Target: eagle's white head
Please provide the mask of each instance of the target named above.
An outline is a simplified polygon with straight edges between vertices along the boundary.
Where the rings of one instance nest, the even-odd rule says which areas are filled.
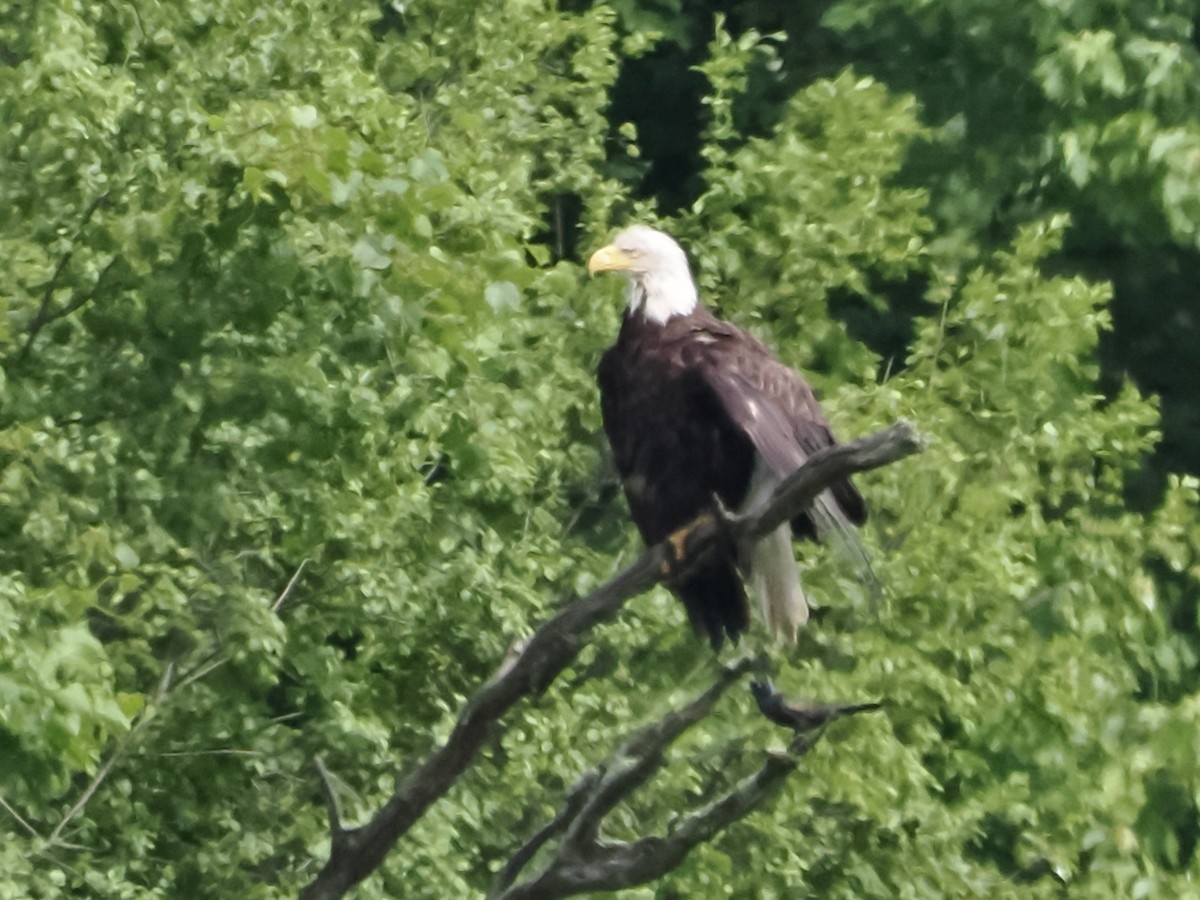
[[[625,273],[629,279],[627,294],[630,313],[641,311],[646,318],[660,324],[677,315],[688,315],[698,304],[697,290],[692,278],[685,253],[676,241],[663,232],[644,225],[634,225],[620,232],[610,244],[595,252],[589,260],[588,269],[591,274],[604,271],[617,271]]]

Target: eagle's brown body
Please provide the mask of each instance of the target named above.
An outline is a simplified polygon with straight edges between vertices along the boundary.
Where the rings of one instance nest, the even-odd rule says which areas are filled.
[[[796,470],[810,454],[835,442],[810,387],[799,374],[780,363],[761,342],[698,305],[689,312],[656,323],[637,309],[627,310],[617,342],[603,356],[598,371],[604,426],[635,522],[647,544],[655,544],[713,506],[714,494],[731,510],[744,505],[757,467],[765,467],[772,483]],[[737,568],[737,551],[729,546],[725,556],[672,587],[684,603],[695,628],[706,633],[716,648],[727,636],[735,640],[748,624],[746,596]],[[848,480],[831,490],[831,514],[844,522],[858,524],[866,519],[865,503]],[[797,537],[816,537],[818,529],[807,513],[791,523]]]

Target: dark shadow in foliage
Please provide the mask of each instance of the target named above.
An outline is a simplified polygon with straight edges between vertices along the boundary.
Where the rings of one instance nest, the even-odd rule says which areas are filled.
[[[583,199],[575,192],[559,192],[544,199],[546,210],[544,217],[544,227],[532,236],[532,243],[545,245],[550,251],[552,264],[564,260],[583,262],[578,257],[579,227],[583,209]],[[527,262],[533,266],[534,260],[528,257]]]
[[[750,67],[746,92],[734,104],[734,121],[741,141],[771,133],[789,96],[819,77],[832,75],[844,65],[846,54],[841,36],[819,24],[832,0],[812,3],[717,1],[655,10],[653,3],[618,7],[618,27],[629,33],[639,28],[643,19],[660,18],[670,35],[645,56],[624,60],[612,94],[609,118],[613,133],[625,121],[637,125],[639,151],[645,163],[634,178],[625,178],[640,197],[654,197],[661,212],[668,215],[690,206],[704,191],[703,162],[700,151],[708,118],[701,100],[709,88],[705,78],[692,68],[707,57],[716,15],[725,15],[725,27],[735,38],[753,28],[763,35],[785,33],[788,39],[775,44],[782,66],[769,68],[764,60]],[[560,5],[567,11],[579,11],[595,5],[584,0],[568,0]]]
[[[1096,219],[1100,213],[1080,213],[1079,217],[1088,219],[1086,226],[1071,230],[1062,254],[1046,263],[1048,269],[1081,274],[1088,279],[1111,282],[1113,329],[1100,334],[1101,391],[1113,397],[1128,378],[1144,393],[1157,396],[1161,405],[1163,437],[1157,447],[1125,481],[1125,502],[1132,511],[1148,512],[1161,502],[1169,472],[1200,473],[1200,365],[1196,363],[1200,337],[1200,297],[1193,288],[1200,280],[1200,252],[1166,243],[1133,247]]]
[[[1056,874],[1050,861],[1039,857],[1027,863],[1021,861],[1020,847],[1026,842],[1024,825],[996,814],[988,814],[983,819],[978,833],[967,842],[967,852],[978,861],[990,863],[1015,884],[1032,884],[1048,877],[1064,887],[1066,883]]]
[[[1197,841],[1200,836],[1200,815],[1189,787],[1181,783],[1169,771],[1151,773],[1145,780],[1146,802],[1139,814],[1135,826],[1145,848],[1157,858],[1160,864],[1169,870],[1186,871],[1194,859]]]
[[[390,34],[403,35],[407,29],[402,5],[395,3],[390,0],[382,0],[379,4],[380,16],[374,23],[371,28],[372,37],[377,40],[381,40]]]
[[[1140,702],[1176,704],[1195,694],[1200,688],[1200,675],[1190,661],[1200,656],[1200,622],[1197,617],[1200,606],[1200,582],[1186,571],[1178,571],[1162,558],[1152,557],[1144,563],[1157,588],[1157,601],[1172,632],[1163,639],[1167,642],[1160,652],[1147,659],[1145,648],[1134,646],[1127,651],[1130,666],[1138,681],[1136,696]]]
[[[901,371],[905,367],[910,346],[915,335],[915,319],[929,314],[930,306],[925,297],[929,282],[926,273],[911,272],[905,280],[886,279],[874,273],[869,275],[869,296],[864,296],[844,288],[830,292],[827,303],[831,314],[845,325],[848,332],[854,339],[866,345],[881,357],[877,376],[882,380]]]
[[[707,87],[705,79],[691,68],[704,58],[702,50],[685,50],[673,44],[664,44],[648,55],[624,61],[613,89],[609,117],[614,130],[626,121],[637,126],[639,148],[648,165],[634,192],[641,197],[655,197],[662,213],[670,214],[690,205],[704,191],[701,173],[700,134],[703,126],[701,98]]]
[[[1186,470],[1200,475],[1200,303],[1195,287],[1200,281],[1200,252],[1187,248],[1167,245],[1143,248],[1109,248],[1097,253],[1096,260],[1115,288],[1112,309],[1115,331],[1102,337],[1102,361],[1110,385],[1127,373],[1143,391],[1158,395],[1162,401],[1163,437],[1152,465],[1159,479],[1163,470]]]

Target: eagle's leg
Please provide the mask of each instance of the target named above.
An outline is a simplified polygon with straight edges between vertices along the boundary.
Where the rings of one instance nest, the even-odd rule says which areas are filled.
[[[669,534],[664,542],[665,556],[662,565],[662,576],[668,585],[677,582],[688,574],[707,542],[703,534],[709,530],[713,522],[713,516],[707,513],[703,513],[684,526]]]

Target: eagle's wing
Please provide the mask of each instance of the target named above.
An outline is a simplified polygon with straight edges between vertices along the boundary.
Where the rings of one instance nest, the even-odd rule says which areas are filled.
[[[704,344],[708,356],[699,371],[727,414],[752,442],[763,460],[782,480],[801,466],[813,452],[836,443],[810,386],[798,373],[779,362],[752,337],[722,322],[720,329],[704,329],[717,340]],[[866,551],[852,525],[865,520],[866,512],[862,497],[848,480],[818,495],[808,513],[818,536],[833,543],[849,559],[873,588],[878,587]]]
[[[835,442],[812,389],[800,374],[779,362],[770,351],[752,336],[730,324],[713,318],[711,322],[693,327],[694,368],[716,395],[726,413],[754,444],[764,461],[779,477],[785,477],[797,468],[814,452]]]
[[[702,377],[716,395],[724,411],[752,442],[767,465],[780,477],[785,477],[803,464],[810,454],[830,442],[822,443],[815,434],[805,434],[820,424],[807,419],[796,419],[781,396],[779,374],[761,371],[749,372],[741,368],[725,365],[712,365],[702,369]],[[777,364],[778,368],[795,375]]]

